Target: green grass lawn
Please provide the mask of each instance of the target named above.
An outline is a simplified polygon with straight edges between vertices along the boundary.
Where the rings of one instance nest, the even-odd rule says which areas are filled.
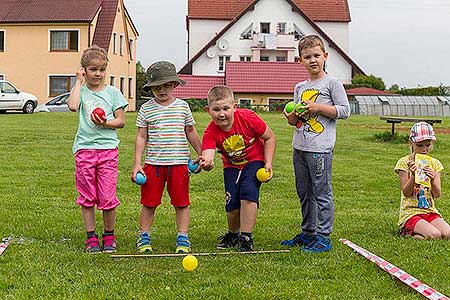
[[[373,140],[374,134],[390,130],[390,126],[376,117],[355,116],[338,122],[337,142],[334,155],[333,184],[336,213],[331,252],[318,255],[303,253],[296,248],[289,253],[263,255],[198,257],[199,265],[195,272],[183,271],[182,258],[114,259],[102,254],[95,256],[83,253],[85,234],[79,207],[75,204],[74,163],[71,148],[77,125],[77,113],[38,113],[33,115],[0,114],[0,237],[14,236],[14,241],[0,258],[0,294],[7,299],[303,299],[423,299],[418,294],[339,242],[339,238],[345,238],[384,258],[444,294],[450,295],[450,241],[418,241],[398,236],[396,226],[400,196],[399,184],[393,168],[398,158],[410,152],[407,144],[380,143]],[[259,212],[254,236],[256,250],[280,249],[280,240],[291,237],[299,231],[301,218],[299,202],[296,196],[293,176],[291,143],[293,128],[288,126],[281,114],[263,113],[263,117],[273,129],[277,137],[277,151],[274,163],[274,179],[262,186]],[[215,252],[216,238],[226,231],[222,174],[217,156],[217,168],[191,177],[191,237],[194,252]],[[120,253],[134,253],[140,207],[138,186],[129,181],[133,158],[136,113],[127,115],[127,126],[121,131],[118,195],[122,203],[118,208],[116,234]],[[174,252],[176,229],[174,212],[165,194],[162,205],[157,211],[152,236],[155,253]],[[438,140],[431,154],[447,167],[442,176],[443,194],[437,206],[446,219],[450,220],[450,184],[448,173],[450,166],[450,137],[441,130],[450,123],[447,117],[436,129]],[[209,119],[206,113],[195,113],[198,131],[202,133]],[[395,126],[401,134],[406,135],[412,123]],[[98,212],[97,225],[102,230],[101,216]]]

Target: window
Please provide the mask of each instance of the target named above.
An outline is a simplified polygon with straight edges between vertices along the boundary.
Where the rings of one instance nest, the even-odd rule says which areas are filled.
[[[121,33],[120,37],[119,50],[120,55],[123,56],[123,52],[124,48],[123,50],[124,42],[124,37]]]
[[[267,61],[268,63],[269,59],[269,56],[261,56],[260,59],[260,61]]]
[[[133,41],[133,39],[129,39],[129,47],[130,55],[130,59],[133,60],[133,44],[134,46]]]
[[[113,54],[117,54],[117,50],[116,46],[117,42],[116,41],[117,37],[117,33],[113,33],[113,37],[112,42]]]
[[[252,57],[250,56],[240,56],[240,61],[243,62],[251,62]]]
[[[110,78],[110,84],[111,86],[115,86],[115,76],[111,75]]]
[[[286,23],[278,23],[277,26],[277,33],[281,34],[285,34],[286,32]]]
[[[270,23],[261,22],[260,25],[260,32],[263,33],[270,33]]]
[[[242,107],[247,108],[251,107],[252,103],[252,99],[249,99],[245,98],[243,99],[239,99],[239,104],[238,102],[239,107]]]
[[[4,52],[5,50],[5,32],[4,30],[0,30],[0,52]]]
[[[120,90],[122,93],[123,94],[124,94],[125,84],[125,79],[124,77],[120,77]]]
[[[71,88],[72,88],[76,81],[76,77],[74,76],[50,76],[49,78],[50,86],[49,95],[52,97],[57,96],[63,93],[70,92]]]
[[[129,77],[128,82],[128,98],[133,98],[132,89],[133,82],[133,78],[131,77]]]
[[[5,80],[5,76],[2,74],[0,74],[0,80]]]
[[[78,51],[78,36],[79,32],[77,31],[50,31],[50,50],[53,51]]]
[[[286,61],[286,57],[284,56],[277,56],[276,59],[277,62],[285,62]]]
[[[225,70],[225,62],[230,61],[231,56],[219,56],[219,64],[218,71],[220,72],[224,72]]]
[[[251,24],[241,33],[240,38],[241,39],[246,39],[248,40],[252,38],[252,34],[253,34],[252,30],[253,26],[253,23]]]

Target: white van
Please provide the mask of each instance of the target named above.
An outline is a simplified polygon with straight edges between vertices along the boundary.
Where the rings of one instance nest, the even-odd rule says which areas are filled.
[[[9,82],[4,80],[0,80],[0,112],[3,112],[7,110],[20,110],[27,114],[32,114],[38,103],[37,97],[31,94],[19,91],[14,85]]]

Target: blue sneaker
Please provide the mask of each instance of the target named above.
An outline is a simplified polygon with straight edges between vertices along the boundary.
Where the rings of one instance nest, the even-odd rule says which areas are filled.
[[[286,246],[293,247],[298,245],[299,247],[308,245],[317,239],[313,236],[308,236],[304,233],[303,232],[299,234],[298,234],[293,238],[290,240],[285,240],[281,241],[281,245]]]
[[[191,252],[191,244],[188,237],[183,235],[179,235],[177,236],[176,245],[177,246],[175,252],[176,253],[186,253],[186,254]]]
[[[153,250],[151,244],[151,239],[149,234],[147,233],[141,233],[137,241],[137,251],[140,253],[151,253]]]
[[[317,236],[317,239],[302,249],[303,251],[313,253],[320,253],[324,252],[329,251],[332,249],[331,241],[330,238],[323,237],[321,236]]]

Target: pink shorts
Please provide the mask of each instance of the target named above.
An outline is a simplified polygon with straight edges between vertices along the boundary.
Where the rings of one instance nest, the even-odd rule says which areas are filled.
[[[408,235],[413,235],[416,224],[422,219],[430,223],[434,220],[442,217],[439,214],[431,212],[432,213],[421,214],[415,215],[409,218],[405,223],[401,231],[401,234],[405,236]]]
[[[79,196],[77,200],[77,204],[83,207],[93,207],[95,204],[99,210],[111,210],[118,206],[120,203],[116,195],[116,190],[118,174],[118,149],[107,149],[103,150],[97,149],[84,149],[76,152],[75,156],[76,168],[76,186]]]
[[[141,186],[141,204],[150,207],[156,207],[160,205],[162,196],[166,181],[167,183],[167,190],[171,199],[171,204],[176,207],[184,207],[190,205],[189,192],[189,179],[187,165],[159,166],[145,164],[143,168],[147,178],[146,183]]]

